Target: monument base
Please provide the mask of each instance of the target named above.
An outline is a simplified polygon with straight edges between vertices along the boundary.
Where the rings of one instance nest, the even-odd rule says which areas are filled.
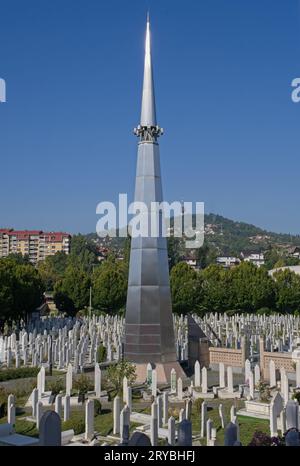
[[[171,371],[173,368],[176,372],[177,377],[177,381],[179,377],[184,381],[188,378],[178,361],[173,362],[165,363],[152,363],[152,369],[156,369],[157,377],[157,384],[171,384]],[[145,383],[147,379],[147,363],[135,363],[136,369],[136,373],[137,377],[136,379],[136,383]]]

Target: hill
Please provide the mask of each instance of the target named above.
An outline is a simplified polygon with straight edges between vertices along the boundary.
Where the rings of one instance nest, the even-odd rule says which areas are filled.
[[[246,254],[265,251],[271,248],[284,251],[294,246],[300,246],[300,235],[294,235],[277,233],[268,231],[251,224],[243,222],[237,222],[216,214],[210,213],[205,215],[205,244],[215,251],[219,255],[231,255],[238,256],[242,253]],[[105,247],[117,250],[122,250],[125,242],[125,238],[99,238],[95,232],[85,235],[88,239],[98,243]],[[184,255],[184,241],[177,240],[177,246],[180,253]]]

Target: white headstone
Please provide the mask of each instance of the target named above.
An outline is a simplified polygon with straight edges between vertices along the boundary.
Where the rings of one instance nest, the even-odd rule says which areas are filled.
[[[168,393],[169,392],[165,391],[163,393],[163,423],[164,425],[168,423]]]
[[[286,405],[289,400],[289,385],[288,376],[285,374],[283,378],[283,396],[285,404]]]
[[[194,369],[194,374],[195,386],[196,388],[200,388],[201,386],[201,379],[200,364],[198,360],[195,362]]]
[[[219,406],[219,414],[221,422],[221,425],[224,430],[225,427],[225,422],[224,411],[223,406],[221,403]]]
[[[229,393],[233,393],[234,392],[233,381],[233,377],[232,368],[233,367],[229,366],[227,368],[227,390]]]
[[[94,436],[94,400],[90,399],[86,401],[85,412],[85,439],[87,440],[91,440]]]
[[[183,398],[183,387],[182,380],[179,376],[177,383],[177,395],[179,401],[180,399],[180,402]]]
[[[72,364],[69,363],[68,366],[66,376],[66,394],[71,395],[71,392],[73,384],[73,379],[72,381],[73,375],[73,369]]]
[[[221,388],[225,388],[226,384],[225,383],[225,366],[223,362],[219,363],[219,387]]]
[[[36,387],[32,392],[31,397],[32,413],[32,417],[35,418],[36,418],[36,412],[38,400],[38,390]]]
[[[157,393],[157,373],[155,369],[153,369],[152,372],[152,386],[151,384],[152,390],[152,396],[156,397]]]
[[[249,360],[247,359],[245,362],[245,383],[249,383],[249,374],[251,371],[251,364]]]
[[[211,419],[208,419],[206,425],[206,434],[207,442],[207,446],[210,446],[211,434],[212,427],[213,423]]]
[[[128,382],[126,375],[123,379],[123,401],[126,405],[127,402],[128,384]]]
[[[171,373],[171,393],[176,393],[177,389],[177,376],[176,372],[174,368],[172,368]]]
[[[98,363],[95,364],[94,381],[94,386],[96,397],[99,398],[101,397],[101,371],[100,367]]]
[[[7,409],[7,421],[14,429],[15,425],[16,417],[15,398],[14,395],[10,395],[8,396]]]
[[[43,414],[43,405],[41,401],[38,401],[36,407],[36,427],[38,431],[39,427],[39,426],[41,418]]]
[[[55,403],[55,411],[60,417],[61,419],[62,415],[62,396],[63,395],[59,394],[57,396],[56,394]]]
[[[69,419],[70,415],[70,397],[69,395],[65,395],[64,399],[63,397],[64,413],[64,421],[67,421]]]
[[[254,378],[253,373],[254,372],[250,371],[249,376],[249,393],[250,399],[254,399]]]
[[[158,440],[158,416],[157,418],[158,406],[156,401],[152,403],[151,410],[150,430],[150,437],[152,446],[157,446]]]
[[[121,401],[119,396],[116,396],[114,399],[113,412],[114,419],[113,430],[113,434],[119,434],[120,432],[120,415]]]
[[[207,371],[206,367],[203,367],[201,373],[202,371],[202,393],[205,394],[208,392],[207,377]]]
[[[269,377],[270,387],[275,387],[276,385],[276,373],[275,364],[273,360],[270,360],[269,367]]]
[[[254,372],[254,381],[256,387],[260,382],[260,369],[259,365],[255,365]]]
[[[151,386],[152,382],[152,366],[149,362],[147,365],[147,385],[150,386]]]

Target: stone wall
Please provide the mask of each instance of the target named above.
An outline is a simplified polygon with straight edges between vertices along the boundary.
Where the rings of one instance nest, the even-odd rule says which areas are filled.
[[[209,347],[209,357],[210,365],[216,365],[223,362],[225,366],[230,366],[235,367],[244,368],[245,360],[245,355],[244,348],[240,349],[232,349],[217,347]]]
[[[276,371],[280,371],[280,368],[283,367],[287,373],[295,373],[295,369],[294,364],[292,358],[292,353],[290,352],[281,353],[277,352],[268,352],[264,350],[264,339],[260,337],[260,367],[262,376],[266,381],[270,381],[269,369],[269,365],[271,360],[275,361],[274,362]],[[278,373],[277,380],[279,376]]]

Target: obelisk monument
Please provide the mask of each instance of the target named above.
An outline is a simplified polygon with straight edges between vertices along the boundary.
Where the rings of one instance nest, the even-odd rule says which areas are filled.
[[[168,265],[167,242],[160,229],[158,237],[146,236],[132,237],[131,246],[125,324],[125,348],[124,355],[125,359],[136,364],[138,380],[142,382],[146,379],[146,367],[149,362],[156,368],[158,381],[162,383],[169,382],[171,369],[175,369],[178,376],[184,377],[184,373],[177,360],[175,347]],[[135,134],[139,137],[135,189],[135,202],[144,202],[148,209],[147,214],[150,226],[151,202],[162,202],[163,198],[162,191],[158,138],[162,135],[162,129],[157,125],[151,52],[149,14],[147,20],[145,51],[144,74],[140,125],[135,129]],[[160,214],[160,223],[164,220]]]

